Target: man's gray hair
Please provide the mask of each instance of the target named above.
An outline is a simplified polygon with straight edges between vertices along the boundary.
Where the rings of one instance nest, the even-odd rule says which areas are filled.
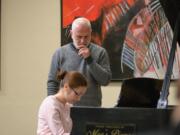
[[[72,30],[73,30],[80,25],[82,26],[89,27],[91,30],[91,24],[89,20],[83,17],[82,17],[75,19],[72,24]]]

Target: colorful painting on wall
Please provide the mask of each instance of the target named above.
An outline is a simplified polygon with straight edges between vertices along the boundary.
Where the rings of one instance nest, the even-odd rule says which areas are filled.
[[[62,20],[61,43],[63,45],[71,41],[70,34],[69,32],[71,27],[71,24],[74,19],[82,16],[88,18],[91,22],[93,31],[92,32],[92,42],[93,42],[105,48],[109,54],[113,80],[121,80],[129,78],[140,78],[144,77],[149,78],[163,79],[166,71],[170,49],[172,44],[173,32],[170,26],[159,1],[160,0],[85,0],[62,0],[61,7]],[[177,45],[177,50],[175,57],[172,76],[172,79],[176,79],[179,78],[180,72],[180,49]]]

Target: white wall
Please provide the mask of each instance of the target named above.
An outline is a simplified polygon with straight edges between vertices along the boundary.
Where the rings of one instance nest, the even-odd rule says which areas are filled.
[[[39,105],[42,100],[46,95],[46,84],[47,76],[49,69],[51,57],[54,51],[60,44],[60,0],[2,0],[2,11],[1,16],[2,20],[1,25],[2,29],[1,52],[1,69],[2,77],[0,95],[0,135],[32,135],[36,134],[37,118],[37,113]],[[120,83],[112,83],[107,87],[103,87],[103,107],[112,107],[115,103],[117,99],[119,93],[120,87]]]
[[[2,25],[1,23],[2,31],[1,55],[2,65],[1,69],[2,77],[2,81],[0,93],[0,135],[34,135],[36,131],[36,119],[37,115],[38,107],[41,101],[46,95],[46,85],[47,73],[49,69],[50,61],[53,51],[59,46],[60,36],[60,1],[58,0],[2,0]]]

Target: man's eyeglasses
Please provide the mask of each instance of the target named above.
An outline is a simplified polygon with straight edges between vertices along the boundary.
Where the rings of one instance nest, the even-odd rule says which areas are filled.
[[[80,96],[82,95],[78,93],[75,89],[71,88],[75,94],[75,95]]]

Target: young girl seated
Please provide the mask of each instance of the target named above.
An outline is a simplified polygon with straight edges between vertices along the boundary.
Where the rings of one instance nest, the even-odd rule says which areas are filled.
[[[87,82],[85,78],[81,73],[73,71],[68,72],[64,71],[60,71],[57,76],[58,80],[61,81],[59,90],[57,94],[46,97],[42,103],[39,109],[38,118],[38,125],[37,134],[40,135],[70,135],[70,134],[72,127],[72,121],[70,117],[70,108],[75,102],[79,101],[86,91],[87,87]]]

